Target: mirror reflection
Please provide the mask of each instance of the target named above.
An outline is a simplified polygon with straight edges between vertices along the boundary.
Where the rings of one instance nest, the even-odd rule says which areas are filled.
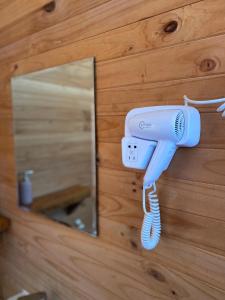
[[[41,214],[62,224],[88,232],[96,236],[96,174],[95,117],[94,80],[94,60],[92,58],[12,78],[11,84],[12,88],[16,166],[17,164],[18,195],[19,205],[26,210]]]

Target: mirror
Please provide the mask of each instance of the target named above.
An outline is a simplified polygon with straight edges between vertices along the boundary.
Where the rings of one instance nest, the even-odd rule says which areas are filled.
[[[97,232],[96,215],[96,154],[95,131],[95,108],[94,85],[94,58],[83,60],[12,78],[11,83],[12,91],[16,165],[17,169],[18,189],[18,203],[24,209],[41,214],[65,225],[85,231],[95,236]]]

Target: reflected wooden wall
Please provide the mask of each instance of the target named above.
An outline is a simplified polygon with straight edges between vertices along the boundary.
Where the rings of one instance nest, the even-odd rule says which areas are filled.
[[[78,185],[91,186],[91,174],[92,142],[93,138],[91,124],[91,116],[93,112],[94,95],[93,90],[93,59],[78,61],[76,65],[72,64],[43,72],[17,77],[13,79],[13,103],[15,146],[17,166],[17,172],[20,173],[30,169],[34,171],[32,179],[34,197],[37,197],[65,189],[69,187]]]
[[[225,4],[224,0],[89,0],[67,1],[15,0],[1,1],[0,24],[0,61],[1,67],[0,80],[1,107],[0,142],[0,211],[12,219],[12,229],[2,237],[0,252],[1,276],[1,286],[5,297],[22,288],[33,291],[46,290],[50,299],[71,300],[75,299],[90,300],[156,300],[181,299],[200,300],[225,299],[225,293],[225,153],[224,120],[210,107],[201,108],[202,118],[201,144],[195,149],[179,149],[168,171],[158,180],[159,196],[162,214],[163,232],[159,247],[153,252],[146,252],[140,248],[140,228],[143,216],[141,205],[141,189],[143,173],[126,169],[122,166],[120,140],[123,135],[124,116],[132,108],[148,105],[167,104],[181,104],[183,95],[199,99],[225,96],[225,20],[224,16]],[[92,56],[96,56],[97,112],[97,137],[99,157],[99,173],[100,237],[95,239],[44,220],[36,216],[19,211],[16,205],[16,194],[14,148],[12,132],[12,111],[9,81],[11,76],[26,73]]]

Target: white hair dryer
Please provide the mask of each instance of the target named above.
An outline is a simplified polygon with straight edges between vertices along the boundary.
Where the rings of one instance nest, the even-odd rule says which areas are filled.
[[[155,183],[161,175],[163,171],[167,169],[178,147],[191,147],[195,146],[199,143],[200,135],[200,115],[197,109],[188,106],[180,105],[178,106],[158,106],[133,109],[127,114],[125,124],[125,136],[122,140],[122,157],[123,163],[126,167],[140,169],[147,169],[144,177],[143,192],[143,206],[145,214],[144,222],[142,228],[142,244],[145,249],[154,249],[159,242],[161,229],[160,219],[160,215]],[[154,187],[153,191],[149,193],[149,199],[151,211],[147,213],[145,197],[146,189]]]

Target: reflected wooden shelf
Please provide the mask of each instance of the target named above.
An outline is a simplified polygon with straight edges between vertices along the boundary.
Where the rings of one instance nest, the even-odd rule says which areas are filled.
[[[10,220],[7,218],[1,215],[0,216],[0,233],[7,231],[10,225]]]
[[[78,203],[82,200],[90,196],[91,191],[89,187],[81,186],[74,186],[63,190],[52,193],[42,196],[35,198],[32,205],[31,210],[36,212],[40,212],[54,209],[59,208],[65,208],[71,205]]]

